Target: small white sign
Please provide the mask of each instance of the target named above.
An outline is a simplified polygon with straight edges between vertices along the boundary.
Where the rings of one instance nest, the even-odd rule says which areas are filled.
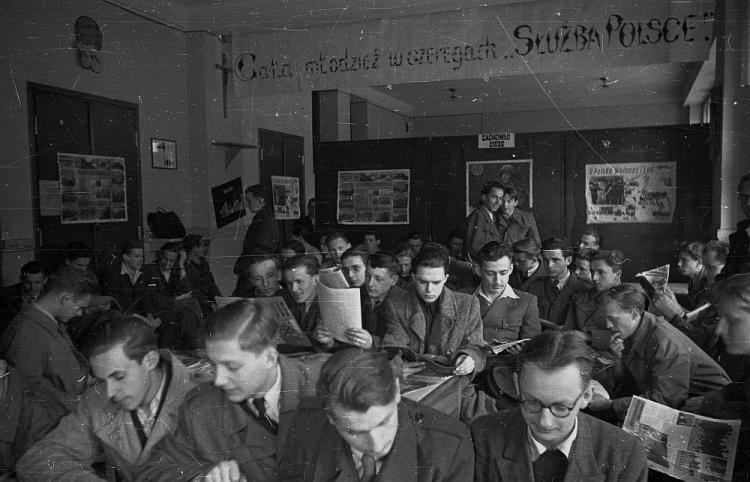
[[[502,133],[488,134],[478,134],[478,149],[503,148],[515,148],[515,134],[510,132],[500,132]]]

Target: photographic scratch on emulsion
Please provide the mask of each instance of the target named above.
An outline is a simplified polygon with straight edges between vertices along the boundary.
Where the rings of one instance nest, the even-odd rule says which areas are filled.
[[[14,88],[18,103],[19,108],[22,107],[22,104],[16,83],[15,81],[13,67],[13,63],[15,59],[12,58],[10,62],[9,69],[10,67],[10,75]]]

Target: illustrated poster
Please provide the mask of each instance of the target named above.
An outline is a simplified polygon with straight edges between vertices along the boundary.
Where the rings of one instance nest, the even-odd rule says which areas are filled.
[[[127,221],[127,209],[125,167],[125,160],[121,157],[111,157],[65,153],[57,153],[60,189],[61,224],[120,222]]]
[[[275,216],[276,220],[293,219],[300,219],[300,197],[299,178],[295,177],[275,176],[271,176],[272,182],[273,201]]]
[[[586,185],[587,223],[592,224],[617,223],[672,223],[676,202],[676,162],[664,162],[662,163],[635,163],[586,165]]]
[[[211,189],[211,193],[217,228],[220,228],[245,215],[242,181],[240,177],[236,178]]]
[[[409,195],[410,169],[401,170],[343,171],[338,172],[338,188],[337,219],[339,224],[409,224]]]
[[[479,205],[482,188],[487,181],[497,181],[506,186],[511,186],[518,195],[518,207],[522,209],[533,207],[533,159],[524,159],[522,160],[508,160],[478,161],[466,163],[466,214],[469,215],[473,209]]]

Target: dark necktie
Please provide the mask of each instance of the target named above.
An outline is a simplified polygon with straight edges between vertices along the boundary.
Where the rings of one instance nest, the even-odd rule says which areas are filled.
[[[545,451],[533,464],[534,478],[535,482],[561,482],[565,477],[568,466],[568,459],[560,450],[555,449]]]
[[[559,296],[560,290],[558,282],[553,282],[552,291],[555,297]]]
[[[364,454],[362,458],[362,462],[363,470],[362,475],[360,478],[360,482],[370,482],[374,480],[376,475],[376,462],[373,456],[369,454]]]
[[[278,423],[268,417],[265,406],[265,398],[254,398],[251,402],[257,412],[257,414],[249,408],[246,402],[240,402],[241,407],[264,428],[273,434],[276,435],[278,431]]]

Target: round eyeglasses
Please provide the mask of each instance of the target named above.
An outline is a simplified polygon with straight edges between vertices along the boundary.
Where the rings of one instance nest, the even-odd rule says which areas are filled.
[[[553,416],[557,418],[566,418],[574,408],[585,392],[585,390],[579,394],[579,396],[573,401],[572,408],[560,403],[554,403],[549,405],[545,405],[536,400],[521,400],[520,402],[523,410],[531,414],[536,414],[541,412],[545,408],[549,409]]]

